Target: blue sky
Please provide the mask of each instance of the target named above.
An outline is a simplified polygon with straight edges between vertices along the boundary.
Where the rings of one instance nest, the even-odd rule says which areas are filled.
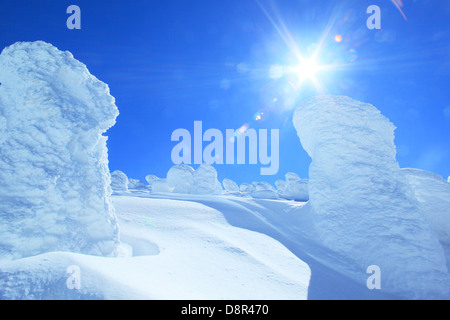
[[[220,179],[230,178],[240,183],[264,180],[272,183],[291,170],[307,178],[310,159],[300,144],[292,124],[292,113],[297,103],[320,92],[348,96],[374,105],[396,125],[397,158],[402,167],[414,167],[432,171],[447,177],[450,173],[450,1],[415,0],[397,1],[407,21],[391,0],[281,1],[229,0],[223,1],[192,0],[138,1],[44,1],[2,0],[0,6],[0,48],[22,41],[44,40],[63,50],[69,50],[79,60],[87,65],[92,74],[109,85],[120,112],[116,125],[108,133],[110,170],[123,170],[128,176],[143,180],[148,173],[164,177],[171,165],[171,151],[175,144],[170,138],[174,129],[183,128],[193,131],[194,120],[202,120],[204,128],[236,129],[247,123],[251,128],[280,129],[280,169],[276,176],[260,176],[260,165],[216,165]],[[319,48],[318,63],[333,66],[317,74],[316,79],[320,89],[307,80],[302,86],[292,86],[294,74],[273,77],[274,66],[291,66],[297,63],[294,47],[306,58]],[[366,27],[367,7],[374,4],[381,8],[381,30],[370,30]],[[81,8],[81,30],[68,30],[66,8],[74,3]],[[263,113],[261,120],[255,121],[254,116],[258,111]],[[336,42],[335,35],[341,35],[342,41]]]

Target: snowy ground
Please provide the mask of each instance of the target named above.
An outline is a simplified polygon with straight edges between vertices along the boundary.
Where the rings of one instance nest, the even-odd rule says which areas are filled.
[[[223,196],[186,195],[178,194],[152,194],[135,192],[114,195],[113,200],[120,225],[123,256],[116,258],[101,257],[63,252],[54,252],[8,262],[0,263],[0,297],[4,299],[219,299],[364,299],[392,298],[381,291],[372,291],[366,288],[366,279],[357,282],[344,275],[347,264],[314,242],[308,234],[308,209],[305,203],[282,200],[268,200]],[[79,266],[81,289],[69,289],[67,283],[69,266]]]

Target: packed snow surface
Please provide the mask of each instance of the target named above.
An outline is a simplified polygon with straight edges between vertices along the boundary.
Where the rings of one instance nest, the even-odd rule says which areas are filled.
[[[0,263],[0,297],[4,299],[217,299],[307,299],[311,273],[309,266],[289,250],[280,241],[260,231],[266,224],[255,210],[261,207],[251,202],[236,202],[232,199],[214,196],[171,195],[128,194],[113,196],[121,230],[122,256],[110,258],[63,252],[53,252],[13,261]],[[81,289],[71,289],[66,285],[72,273],[67,273],[75,265],[79,270]],[[230,223],[229,219],[236,220],[236,224]]]
[[[425,298],[447,296],[450,288],[446,263],[442,247],[413,192],[400,169],[395,157],[396,151],[394,143],[394,125],[372,105],[359,102],[347,97],[319,96],[306,101],[298,106],[294,115],[293,122],[303,146],[312,159],[309,172],[308,190],[311,208],[316,216],[314,220],[314,227],[323,244],[344,257],[355,262],[363,273],[371,265],[379,266],[383,277],[383,289],[410,298]]]
[[[0,216],[0,259],[15,259],[46,252],[60,250],[100,255],[112,254],[118,241],[118,229],[113,207],[110,198],[111,194],[106,142],[107,138],[103,134],[113,125],[118,114],[114,99],[109,93],[108,86],[91,75],[85,65],[74,59],[71,53],[61,51],[49,44],[40,41],[17,43],[4,49],[0,56]]]

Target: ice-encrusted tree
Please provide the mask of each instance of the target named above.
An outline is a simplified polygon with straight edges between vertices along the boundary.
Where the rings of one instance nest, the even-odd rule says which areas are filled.
[[[129,178],[128,181],[128,185],[129,189],[142,190],[148,190],[149,188],[150,187],[141,181],[137,179]]]
[[[84,64],[74,59],[71,53],[61,51],[47,42],[20,42],[4,49],[0,56],[0,235],[0,259],[15,259],[51,251],[68,251],[99,255],[114,255],[119,235],[117,221],[110,197],[111,193],[105,132],[114,125],[118,110],[106,84],[91,75]]]
[[[121,192],[125,192],[128,191],[129,180],[125,173],[119,170],[115,170],[115,171],[111,173],[111,187],[113,191]]]
[[[169,187],[172,188],[172,192],[177,193],[183,193],[187,194],[191,192],[194,177],[193,179],[194,169],[188,165],[182,164],[178,164],[180,165],[175,165],[170,168],[167,174],[167,182]]]
[[[295,173],[289,172],[285,175],[286,181],[278,180],[276,183],[278,193],[282,198],[290,200],[302,201],[306,201],[309,199],[308,190],[308,179],[302,179]]]
[[[193,174],[193,181],[192,186],[191,193],[196,194],[221,194],[223,190],[222,186],[218,180],[217,172],[214,167],[208,164],[201,164],[195,171]]]
[[[450,286],[444,253],[435,233],[421,210],[412,190],[403,175],[396,160],[396,149],[394,143],[394,125],[372,105],[341,96],[318,96],[301,103],[295,111],[293,121],[303,147],[312,159],[309,171],[309,203],[315,215],[315,224],[318,235],[324,244],[341,255],[352,258],[356,269],[365,274],[367,266],[378,265],[382,273],[383,289],[409,298],[428,298],[448,296]],[[365,275],[358,275],[359,279],[365,279]]]
[[[447,264],[450,265],[450,184],[438,174],[417,169],[407,168],[401,170],[412,189],[417,200],[418,200],[420,210],[429,222],[441,243],[445,249]]]
[[[226,178],[224,180],[223,178],[222,184],[224,188],[225,191],[230,192],[239,192],[239,187],[233,180]]]

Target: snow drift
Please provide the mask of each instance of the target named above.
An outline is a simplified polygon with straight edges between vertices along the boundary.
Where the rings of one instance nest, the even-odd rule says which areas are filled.
[[[85,65],[74,59],[71,53],[60,51],[52,45],[39,41],[30,43],[17,43],[3,50],[0,56],[0,183],[2,190],[0,194],[0,259],[15,259],[55,250],[77,252],[98,255],[108,255],[114,252],[118,239],[118,229],[114,210],[110,198],[111,194],[106,142],[107,138],[101,135],[114,125],[118,112],[114,99],[109,93],[108,86],[91,75]]]
[[[367,278],[365,273],[368,266],[377,265],[381,270],[383,289],[400,294],[408,298],[425,298],[442,297],[449,293],[449,286],[447,269],[442,247],[416,200],[413,192],[404,177],[395,158],[396,152],[394,141],[394,125],[372,105],[356,101],[347,97],[319,96],[300,104],[294,114],[293,122],[303,146],[312,159],[309,172],[310,179],[308,185],[310,205],[315,215],[315,228],[320,239],[328,247],[353,261],[356,272],[361,272],[361,279]]]
[[[13,261],[0,261],[0,299],[245,299],[307,299],[311,272],[309,266],[283,245],[280,241],[262,233],[231,225],[227,220],[226,207],[232,204],[236,215],[243,217],[243,221],[254,221],[254,215],[240,204],[217,197],[179,194],[147,195],[129,190],[128,194],[112,196],[121,229],[121,243],[132,248],[132,256],[102,257],[66,252],[52,252]],[[78,266],[80,273],[80,289],[72,289],[67,286],[71,274],[67,272],[68,266]],[[195,198],[196,200],[176,200],[177,197]],[[254,199],[248,199],[248,206],[253,204]],[[210,206],[201,203],[203,198]]]

